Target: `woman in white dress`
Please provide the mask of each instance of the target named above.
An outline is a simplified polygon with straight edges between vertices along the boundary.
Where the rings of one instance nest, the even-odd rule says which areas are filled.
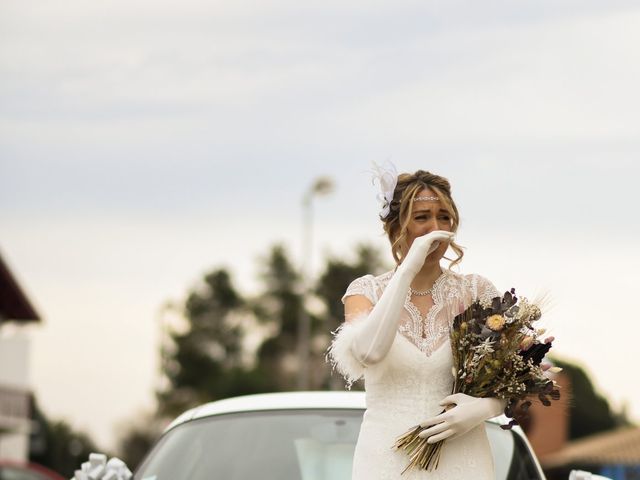
[[[458,210],[451,196],[450,184],[445,178],[420,170],[412,174],[386,173],[387,181],[382,178],[385,202],[380,216],[389,239],[397,268],[380,276],[366,275],[352,281],[344,296],[345,322],[336,333],[329,351],[331,362],[350,384],[364,375],[367,406],[355,452],[352,480],[420,479],[439,480],[486,480],[494,478],[492,455],[484,427],[484,420],[500,414],[504,407],[503,401],[492,398],[476,398],[461,394],[451,395],[453,381],[449,331],[453,318],[476,299],[487,300],[500,295],[489,281],[478,275],[462,275],[441,267],[440,263],[449,247],[457,256],[450,265],[459,263],[463,255],[462,249],[455,243],[454,236],[459,224]],[[430,442],[446,439],[437,470],[429,471],[412,469],[400,476],[409,462],[407,454],[392,448],[398,436],[417,424],[431,427],[422,434]],[[449,410],[441,414],[445,405]]]

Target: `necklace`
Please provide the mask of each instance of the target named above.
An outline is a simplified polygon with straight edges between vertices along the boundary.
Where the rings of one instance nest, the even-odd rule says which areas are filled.
[[[415,290],[411,287],[410,286],[410,291],[412,295],[419,296],[424,296],[431,295],[434,287],[432,285],[432,287],[424,291],[419,291]]]
[[[412,295],[419,296],[426,296],[431,295],[438,281],[442,276],[445,273],[441,272],[441,274],[438,278],[430,288],[424,291],[420,291],[413,289],[410,285],[410,292]]]

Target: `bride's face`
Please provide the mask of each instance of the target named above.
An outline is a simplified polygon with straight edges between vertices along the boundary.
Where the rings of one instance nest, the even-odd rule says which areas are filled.
[[[406,252],[410,248],[415,238],[422,236],[436,230],[452,231],[452,219],[450,214],[439,200],[419,200],[413,202],[412,207],[411,216],[407,227]],[[437,249],[428,256],[428,259],[439,260],[444,256],[448,247],[448,243],[443,242]],[[417,193],[417,197],[438,197],[435,193],[427,188]]]

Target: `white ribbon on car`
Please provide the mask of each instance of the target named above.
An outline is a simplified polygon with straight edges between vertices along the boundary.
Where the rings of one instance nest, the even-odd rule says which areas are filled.
[[[130,480],[133,475],[125,463],[121,459],[114,457],[107,461],[107,455],[96,453],[91,453],[89,457],[89,461],[82,463],[80,470],[76,470],[74,476],[71,480]]]

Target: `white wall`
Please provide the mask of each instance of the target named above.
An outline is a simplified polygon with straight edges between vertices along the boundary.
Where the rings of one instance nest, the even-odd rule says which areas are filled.
[[[26,395],[29,390],[29,339],[25,332],[19,330],[0,328],[0,390],[4,388],[10,391],[23,391]],[[25,461],[28,457],[29,427],[30,423],[27,417],[18,413],[26,409],[21,407],[16,410],[15,403],[15,395],[22,395],[22,393],[15,393],[5,396],[0,392],[0,403],[5,402],[6,404],[0,404],[0,459],[6,459],[20,461]],[[24,406],[23,400],[19,400],[19,404]],[[8,400],[8,397],[13,397],[13,400]]]
[[[5,460],[10,460],[23,462],[28,460],[29,444],[29,433],[19,432],[20,433],[0,434],[0,459]]]
[[[29,339],[24,331],[3,332],[3,328],[0,327],[0,385],[10,387],[25,389],[29,389]]]

